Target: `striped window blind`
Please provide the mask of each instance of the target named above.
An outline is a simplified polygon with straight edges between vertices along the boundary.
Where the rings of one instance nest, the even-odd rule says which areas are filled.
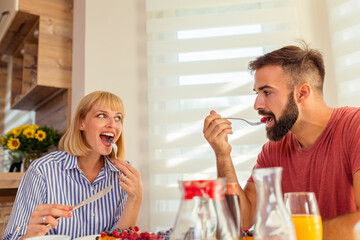
[[[147,19],[148,85],[149,119],[150,213],[150,230],[162,230],[173,226],[181,196],[177,181],[204,178],[216,178],[215,156],[210,146],[203,137],[202,129],[204,119],[212,109],[224,116],[238,116],[257,122],[260,118],[252,107],[255,99],[252,77],[247,70],[248,62],[258,56],[293,42],[295,33],[294,22],[294,9],[292,1],[288,0],[150,0],[146,2]],[[228,136],[233,148],[232,157],[241,185],[245,185],[257,156],[266,140],[264,126],[253,127],[241,122],[233,122],[234,135]]]
[[[339,104],[343,106],[347,105],[350,106],[360,106],[360,97],[359,93],[360,89],[360,76],[359,72],[360,66],[360,0],[327,0],[329,15],[330,30],[335,70],[335,74],[339,91]]]

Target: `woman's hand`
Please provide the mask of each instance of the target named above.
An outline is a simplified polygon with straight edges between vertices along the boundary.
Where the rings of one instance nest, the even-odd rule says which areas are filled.
[[[51,228],[55,228],[58,224],[57,218],[62,217],[66,218],[70,218],[73,216],[70,212],[74,207],[60,204],[44,204],[42,205],[38,205],[35,211],[31,215],[30,221],[27,227],[27,231],[23,238],[38,236],[42,236],[46,234]]]
[[[216,156],[226,156],[230,155],[231,150],[231,146],[228,142],[228,138],[227,135],[233,133],[232,131],[231,122],[226,119],[220,118],[222,117],[213,110],[209,114],[206,118],[205,117],[203,130],[204,136],[211,146],[215,152]]]
[[[114,164],[122,173],[118,176],[120,180],[119,184],[128,194],[128,201],[132,201],[140,203],[142,202],[143,194],[143,187],[141,177],[139,171],[124,161],[119,159],[117,159],[114,163]]]

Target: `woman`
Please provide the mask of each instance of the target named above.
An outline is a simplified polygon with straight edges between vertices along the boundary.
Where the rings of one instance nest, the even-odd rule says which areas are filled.
[[[135,226],[142,200],[143,190],[139,172],[128,163],[123,161],[125,156],[123,128],[124,108],[121,99],[112,93],[100,91],[96,91],[85,96],[79,103],[72,123],[60,141],[59,146],[62,151],[53,152],[33,162],[27,170],[20,184],[6,231],[3,239],[21,239],[48,234],[67,235],[73,238],[95,234],[116,228],[127,228],[131,226]],[[80,208],[72,211],[72,207],[110,185],[114,186],[112,190],[103,197]],[[117,159],[111,162],[112,149],[111,142],[115,142],[118,147]]]

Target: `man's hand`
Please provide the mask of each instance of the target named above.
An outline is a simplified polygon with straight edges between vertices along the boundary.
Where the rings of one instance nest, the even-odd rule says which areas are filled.
[[[209,143],[213,149],[217,157],[229,156],[231,152],[231,146],[228,142],[227,134],[233,134],[231,124],[228,120],[223,118],[213,110],[209,114],[206,118],[205,117],[203,130],[204,136]]]

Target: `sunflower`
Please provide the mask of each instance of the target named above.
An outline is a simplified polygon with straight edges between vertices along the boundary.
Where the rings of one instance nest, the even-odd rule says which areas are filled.
[[[31,127],[26,127],[28,128],[24,129],[23,134],[24,135],[28,138],[34,138],[35,134],[35,129]]]
[[[20,146],[20,142],[18,138],[13,138],[12,136],[8,141],[7,145],[10,150],[15,150],[19,148]]]
[[[17,127],[13,129],[12,129],[10,133],[12,133],[15,137],[19,136],[23,129],[21,127]]]
[[[39,140],[39,141],[43,141],[46,137],[46,132],[42,131],[43,130],[38,130],[35,134],[35,138]]]

